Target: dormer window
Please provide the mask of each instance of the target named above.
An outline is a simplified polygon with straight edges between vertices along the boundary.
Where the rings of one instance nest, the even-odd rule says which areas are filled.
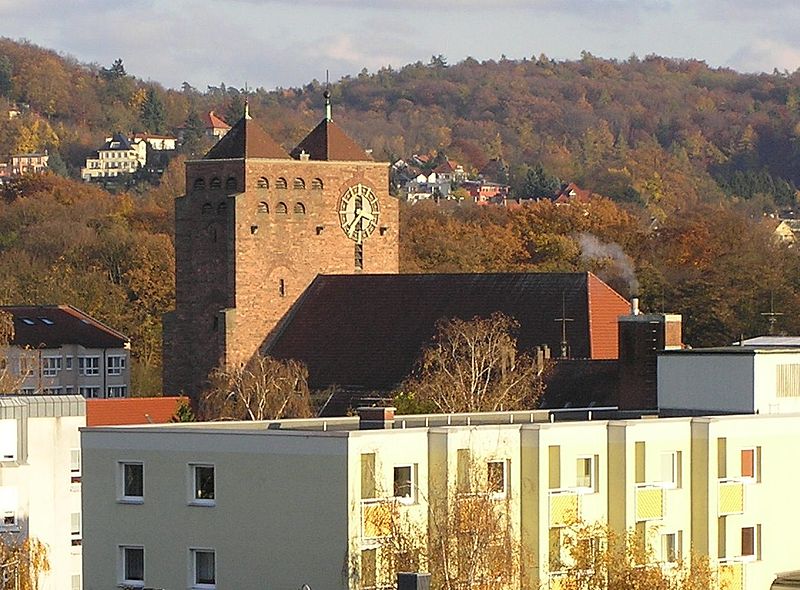
[[[226,190],[236,190],[237,188],[237,179],[234,177],[228,177],[226,181]]]
[[[205,179],[203,178],[195,178],[193,187],[195,191],[201,191],[205,190],[206,186]]]
[[[284,177],[280,177],[276,179],[276,189],[287,189],[288,185],[287,186],[287,181]]]
[[[262,189],[268,189],[269,187],[269,182],[267,178],[265,177],[260,177],[257,182],[257,188]]]
[[[322,190],[323,188],[323,183],[321,179],[319,178],[314,178],[311,182],[311,190]]]
[[[218,177],[214,177],[210,182],[210,189],[214,190],[216,189],[220,189],[221,187],[221,179]]]
[[[300,179],[299,177],[294,179],[293,184],[293,188],[296,190],[304,190],[305,188],[305,182],[301,177]]]

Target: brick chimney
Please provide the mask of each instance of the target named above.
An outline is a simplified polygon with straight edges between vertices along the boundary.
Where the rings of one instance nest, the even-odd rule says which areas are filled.
[[[359,430],[392,429],[394,425],[396,408],[392,407],[360,407],[356,409],[359,417]]]
[[[430,590],[430,573],[410,573],[398,572],[397,577],[397,590]]]
[[[657,353],[662,350],[682,348],[682,317],[678,314],[646,314],[640,312],[638,297],[631,297],[631,314],[619,317],[618,324],[619,346],[617,404],[621,410],[657,409]]]

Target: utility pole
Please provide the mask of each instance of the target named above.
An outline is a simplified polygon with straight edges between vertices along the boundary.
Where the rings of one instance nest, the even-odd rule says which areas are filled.
[[[560,346],[560,358],[565,359],[569,358],[569,347],[566,335],[566,328],[567,322],[571,322],[575,319],[566,317],[565,304],[565,293],[562,291],[562,317],[554,319],[558,322],[561,322],[562,326],[562,332]]]
[[[770,296],[770,312],[761,312],[760,316],[761,315],[767,319],[768,325],[768,335],[774,335],[776,323],[777,323],[778,317],[784,315],[783,313],[779,312],[775,312],[774,307],[774,292],[771,291]]]

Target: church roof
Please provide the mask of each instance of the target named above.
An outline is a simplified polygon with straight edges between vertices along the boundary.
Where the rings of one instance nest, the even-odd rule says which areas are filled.
[[[243,116],[209,151],[203,159],[270,158],[268,159],[288,159],[289,157],[285,150],[254,121],[248,116]]]
[[[423,347],[432,341],[437,321],[444,318],[472,319],[477,316],[487,317],[498,310],[520,322],[517,337],[520,350],[530,350],[539,345],[549,345],[553,357],[558,356],[561,337],[562,295],[567,318],[573,319],[565,325],[572,358],[616,358],[617,336],[616,317],[628,312],[628,302],[591,273],[511,273],[505,274],[445,274],[319,275],[280,325],[267,353],[273,356],[301,360],[308,366],[311,388],[339,387],[369,391],[389,391],[410,373]]]
[[[292,157],[299,158],[302,152],[308,154],[310,160],[335,161],[372,161],[371,157],[334,122],[326,117],[305,137],[291,153]]]

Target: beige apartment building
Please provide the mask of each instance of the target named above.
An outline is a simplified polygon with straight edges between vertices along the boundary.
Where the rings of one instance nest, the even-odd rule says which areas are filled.
[[[688,555],[691,547],[709,556],[715,573],[731,590],[767,588],[778,573],[798,568],[798,557],[787,536],[800,525],[800,513],[789,509],[798,479],[790,461],[800,442],[800,415],[752,415],[614,420],[604,419],[561,421],[562,413],[535,412],[399,417],[379,425],[354,418],[94,428],[83,430],[85,531],[84,588],[91,590],[120,586],[167,588],[319,588],[386,588],[394,584],[388,569],[381,567],[390,529],[376,518],[390,507],[409,520],[430,528],[437,504],[458,504],[476,495],[461,484],[467,464],[471,480],[488,482],[483,493],[496,502],[519,545],[524,574],[511,585],[522,588],[561,588],[565,558],[559,540],[574,519],[643,532],[658,559],[668,565]]]
[[[1,393],[17,393],[23,395],[66,395],[77,394],[87,398],[121,398],[130,396],[130,342],[127,337],[72,306],[7,306],[0,309],[12,315],[15,331],[15,335],[10,345],[0,348],[0,369],[6,376],[3,383],[12,385],[15,390]]]

